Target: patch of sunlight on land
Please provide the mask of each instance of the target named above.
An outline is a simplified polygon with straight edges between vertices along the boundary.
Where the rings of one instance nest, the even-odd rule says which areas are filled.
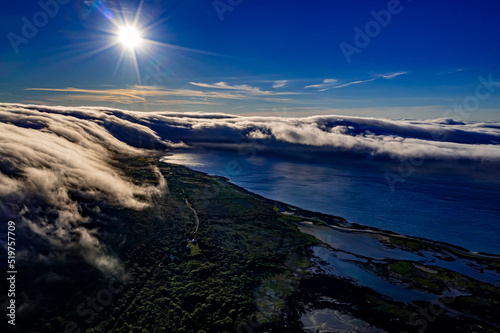
[[[188,244],[190,248],[191,252],[191,256],[195,256],[201,254],[201,251],[198,244],[194,244],[191,242],[188,243]]]

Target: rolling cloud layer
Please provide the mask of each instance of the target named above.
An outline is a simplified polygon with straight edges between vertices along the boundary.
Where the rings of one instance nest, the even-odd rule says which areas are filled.
[[[90,218],[82,216],[80,204],[74,197],[92,197],[108,204],[135,209],[143,209],[149,205],[151,197],[163,193],[164,181],[157,187],[138,186],[127,179],[114,164],[117,159],[143,155],[152,150],[169,150],[179,148],[201,148],[237,150],[250,146],[262,153],[331,162],[340,158],[376,161],[402,161],[410,159],[438,162],[451,165],[460,164],[479,166],[495,171],[500,165],[500,123],[465,123],[444,119],[424,121],[394,120],[340,116],[317,116],[304,118],[244,117],[221,114],[160,112],[143,113],[104,108],[76,108],[10,104],[0,104],[0,216],[9,219],[18,218],[26,229],[42,238],[55,249],[76,249],[91,263],[103,271],[118,271],[121,264],[108,253],[104,245],[100,243],[98,232],[85,227]]]
[[[82,207],[74,197],[89,197],[98,199],[113,205],[136,209],[141,209],[147,206],[152,195],[162,193],[161,184],[159,188],[137,186],[125,178],[113,164],[114,159],[143,155],[144,152],[121,141],[109,134],[106,127],[120,126],[124,130],[135,135],[132,145],[137,145],[144,137],[151,147],[155,145],[164,148],[169,145],[157,137],[149,130],[120,119],[109,120],[103,116],[99,120],[92,118],[89,113],[82,110],[75,112],[73,117],[65,115],[63,110],[38,110],[15,106],[1,105],[0,113],[0,215],[9,219],[19,217],[23,226],[38,237],[46,240],[55,253],[68,248],[76,249],[90,263],[104,271],[117,271],[120,267],[118,261],[107,254],[105,248],[99,241],[95,231],[84,227],[90,218],[82,216]]]

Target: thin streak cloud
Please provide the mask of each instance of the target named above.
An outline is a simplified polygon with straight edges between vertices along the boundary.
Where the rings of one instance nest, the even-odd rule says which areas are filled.
[[[321,89],[325,89],[329,88],[339,80],[333,79],[326,79],[322,81],[324,82],[320,84],[318,84],[305,86],[306,89],[313,88]]]
[[[389,74],[381,75],[382,78],[387,79],[392,79],[398,76],[404,75],[409,73],[405,71],[403,71],[401,72],[393,73]]]
[[[331,87],[335,89],[339,88],[342,88],[350,86],[364,83],[369,82],[376,80],[376,78],[372,78],[374,79],[365,80],[361,80],[357,81],[349,82],[348,83],[337,86]]]
[[[275,89],[284,87],[286,84],[287,86],[288,80],[278,80],[276,81],[275,81],[272,87]]]
[[[277,95],[293,95],[298,93],[288,92],[280,92],[264,91],[257,87],[253,87],[248,85],[230,85],[225,82],[221,82],[216,83],[212,84],[202,83],[190,82],[190,84],[198,87],[214,89],[234,90],[247,93],[251,95],[262,95],[266,96]]]

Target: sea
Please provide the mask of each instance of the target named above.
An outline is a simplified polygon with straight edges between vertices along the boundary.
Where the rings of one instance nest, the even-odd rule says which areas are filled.
[[[227,177],[233,183],[250,191],[271,199],[283,202],[305,209],[343,217],[350,222],[404,234],[457,245],[474,252],[500,254],[500,189],[498,185],[485,182],[475,182],[445,175],[410,175],[393,187],[389,185],[383,170],[352,168],[345,165],[320,164],[293,160],[267,155],[247,156],[236,152],[208,150],[201,151],[179,150],[170,153],[162,159],[166,162],[179,164],[208,174]]]

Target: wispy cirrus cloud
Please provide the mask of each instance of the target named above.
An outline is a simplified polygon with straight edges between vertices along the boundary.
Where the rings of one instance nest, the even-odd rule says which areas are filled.
[[[225,88],[220,84],[219,89],[233,90],[234,92],[205,91],[186,89],[172,89],[156,87],[136,86],[132,88],[116,89],[104,89],[100,90],[94,89],[84,89],[68,87],[66,88],[28,88],[24,90],[39,91],[46,91],[71,93],[86,94],[82,96],[75,95],[60,97],[69,100],[128,103],[133,102],[144,102],[153,103],[160,98],[165,102],[165,97],[198,98],[204,101],[186,101],[178,104],[203,104],[212,105],[213,103],[206,101],[209,99],[234,100],[257,100],[281,102],[287,102],[287,99],[279,98],[275,98],[276,95],[282,95],[295,94],[282,92],[279,93],[262,91],[258,88],[254,88],[244,85],[239,90],[237,86],[227,86],[233,88]],[[174,102],[166,102],[172,105]],[[59,97],[49,97],[53,99]]]
[[[409,73],[410,72],[403,71],[399,72],[386,74],[379,76],[385,79],[392,79],[398,76],[404,75]]]
[[[118,95],[101,95],[89,94],[87,95],[73,95],[55,96],[47,97],[46,100],[50,102],[66,103],[69,102],[83,102],[106,103],[129,104],[143,103],[143,100],[137,100],[122,96]],[[171,99],[167,100],[163,99],[156,99],[148,101],[149,104],[160,106],[167,106],[190,105],[221,105],[221,103],[211,102],[203,100],[191,100]],[[39,101],[34,101],[33,104],[44,104]],[[27,104],[32,102],[26,101]]]
[[[324,91],[332,87],[338,80],[336,79],[325,79],[324,78],[323,83],[319,84],[305,86],[306,89],[313,88],[319,89],[319,91]]]
[[[370,82],[376,80],[376,78],[372,78],[372,79],[365,80],[361,80],[349,82],[344,84],[332,87],[332,88],[336,89],[338,88],[342,88],[354,85]]]
[[[342,84],[338,84],[339,80],[335,79],[327,79],[323,80],[323,82],[319,84],[309,85],[305,87],[306,89],[311,88],[315,88],[321,92],[326,91],[330,89],[336,89],[369,82],[374,81],[380,78],[388,79],[392,79],[402,75],[410,73],[405,71],[399,71],[401,72],[396,72],[378,75],[369,79],[365,80],[359,80],[347,82]]]
[[[231,85],[225,82],[221,81],[221,82],[211,84],[205,83],[190,82],[190,84],[199,87],[212,89],[233,90],[240,92],[245,93],[252,95],[262,96],[283,95],[293,95],[298,93],[290,92],[281,92],[265,91],[258,87],[253,87],[245,84],[239,85]]]
[[[83,89],[68,87],[64,88],[27,88],[24,90],[33,91],[42,91],[63,92],[86,93],[105,95],[113,95],[127,97],[139,100],[145,101],[145,98],[138,96],[140,93],[140,91],[128,89],[107,89],[103,90],[87,89]]]
[[[275,89],[283,87],[288,83],[288,80],[278,80],[276,81],[275,81],[272,87]]]

